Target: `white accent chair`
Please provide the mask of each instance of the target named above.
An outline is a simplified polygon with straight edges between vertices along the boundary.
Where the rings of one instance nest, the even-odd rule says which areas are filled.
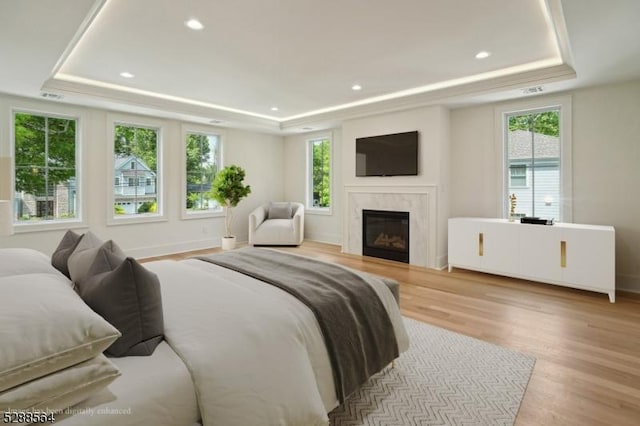
[[[249,245],[292,245],[296,246],[302,243],[304,236],[304,204],[296,202],[271,202],[263,205],[255,209],[249,216]]]

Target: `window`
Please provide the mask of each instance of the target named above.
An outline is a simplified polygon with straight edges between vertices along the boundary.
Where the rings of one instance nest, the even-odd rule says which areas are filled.
[[[77,192],[77,119],[18,112],[14,114],[14,140],[15,190],[14,195],[16,223],[43,223],[44,221],[78,219],[77,214],[78,199]]]
[[[512,164],[509,168],[510,172],[510,188],[518,187],[518,188],[527,186],[526,174],[527,172],[527,166],[525,165]]]
[[[307,201],[307,208],[321,210],[330,211],[331,203],[331,142],[329,138],[317,138],[308,141],[308,178]]]
[[[186,181],[186,193],[185,206],[187,214],[195,214],[199,213],[221,211],[221,208],[215,200],[211,198],[210,194],[212,182],[217,172],[221,168],[220,151],[220,136],[213,134],[190,132],[186,132],[185,137],[185,159]]]
[[[505,119],[505,166],[508,171],[508,181],[506,187],[506,197],[513,194],[516,196],[516,216],[536,216],[561,220],[561,189],[562,185],[561,172],[561,114],[560,107],[549,108],[507,113]]]
[[[158,215],[159,211],[158,182],[158,168],[159,132],[158,128],[145,127],[123,124],[116,124],[114,128],[114,176],[118,176],[113,192],[114,196],[113,203],[115,217],[131,217],[141,215]],[[117,185],[120,178],[127,185]]]

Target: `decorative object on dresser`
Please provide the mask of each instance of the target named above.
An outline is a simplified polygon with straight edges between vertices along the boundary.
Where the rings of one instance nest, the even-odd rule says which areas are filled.
[[[211,197],[217,201],[225,210],[225,234],[222,240],[222,246],[223,250],[227,250],[235,248],[236,237],[231,235],[231,225],[233,212],[232,209],[244,198],[252,192],[249,185],[244,186],[245,171],[240,167],[235,165],[231,165],[224,168],[217,173],[212,184]]]
[[[611,303],[615,303],[615,229],[610,226],[587,225],[566,223],[557,223],[552,226],[539,226],[532,224],[510,222],[506,219],[472,218],[451,218],[448,222],[449,227],[448,250],[449,271],[457,267],[598,292],[608,294]]]

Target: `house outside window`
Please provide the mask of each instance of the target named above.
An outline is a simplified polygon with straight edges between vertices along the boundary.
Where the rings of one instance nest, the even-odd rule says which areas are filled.
[[[155,128],[143,127],[125,124],[116,124],[114,130],[114,173],[115,183],[113,193],[114,217],[128,217],[143,215],[156,215],[160,212],[159,205],[157,184],[158,180],[158,170],[159,130]],[[126,185],[117,185],[121,182],[126,182]]]
[[[332,152],[331,140],[327,137],[309,139],[307,143],[308,167],[307,166],[308,174],[307,178],[308,182],[307,193],[307,209],[313,211],[330,213],[331,203],[331,172]]]
[[[527,165],[512,164],[509,168],[510,176],[510,188],[521,188],[527,186],[527,178],[526,180],[527,173]]]
[[[23,112],[15,112],[14,117],[14,177],[15,181],[14,194],[14,223],[27,225],[52,221],[78,220],[78,195],[77,186],[78,166],[76,161],[77,153],[77,119],[72,118]]]
[[[508,178],[505,196],[516,194],[516,216],[536,216],[561,220],[561,167],[560,108],[550,108],[548,109],[510,113],[506,115],[505,138],[506,142],[505,157],[505,166]]]
[[[221,166],[221,139],[220,135],[204,132],[197,132],[187,131],[185,135],[185,209],[187,215],[196,215],[209,212],[221,212],[222,208],[210,195],[212,181]]]

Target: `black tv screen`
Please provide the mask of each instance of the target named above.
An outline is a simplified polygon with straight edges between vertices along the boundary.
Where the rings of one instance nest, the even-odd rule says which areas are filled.
[[[356,176],[360,177],[365,176],[395,176],[418,175],[418,131],[412,131],[401,133],[360,138],[356,138]]]

